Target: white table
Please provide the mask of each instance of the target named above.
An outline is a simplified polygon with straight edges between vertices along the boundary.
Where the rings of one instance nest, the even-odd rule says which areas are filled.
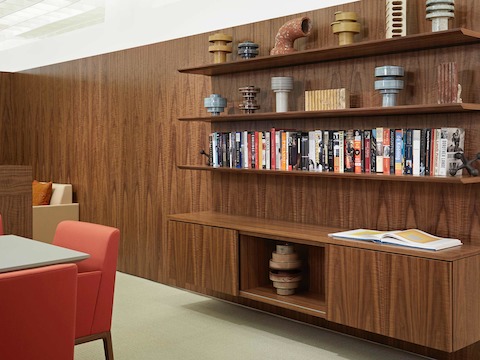
[[[89,254],[29,239],[15,235],[4,235],[0,237],[0,273],[17,270],[26,269],[55,264],[67,263],[80,261],[89,257]]]

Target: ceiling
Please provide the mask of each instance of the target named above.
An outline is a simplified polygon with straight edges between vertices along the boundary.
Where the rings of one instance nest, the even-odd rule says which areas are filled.
[[[104,22],[105,16],[105,0],[0,0],[0,50],[3,50],[23,45],[41,39],[98,24]]]

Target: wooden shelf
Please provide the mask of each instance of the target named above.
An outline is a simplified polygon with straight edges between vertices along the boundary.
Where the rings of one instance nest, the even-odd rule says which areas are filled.
[[[283,176],[300,176],[304,177],[308,176],[345,179],[364,180],[387,181],[414,182],[442,183],[455,184],[476,184],[480,183],[480,176],[475,177],[469,176],[426,176],[398,175],[371,174],[365,173],[360,174],[350,173],[316,172],[310,171],[301,171],[297,170],[293,171],[274,170],[252,169],[224,168],[214,168],[209,166],[197,165],[179,165],[178,168],[184,170],[192,170],[226,173],[266,175]]]
[[[327,309],[325,298],[319,294],[308,292],[300,292],[296,294],[287,296],[283,296],[276,294],[275,290],[272,285],[271,287],[259,287],[242,291],[240,291],[240,296],[250,299],[277,306],[288,309],[297,311],[319,317],[325,318]]]
[[[195,67],[179,69],[178,71],[182,73],[197,74],[210,76],[290,66],[301,65],[330,61],[334,61],[371,56],[376,56],[406,52],[423,50],[470,44],[480,42],[480,33],[463,28],[444,31],[411,35],[395,38],[360,42],[348,45],[300,51],[291,54],[266,56],[249,59],[216,64],[211,64]]]
[[[377,116],[411,115],[430,114],[461,113],[463,112],[480,111],[480,104],[464,103],[456,103],[454,104],[439,104],[417,105],[407,105],[387,107],[352,108],[346,109],[311,111],[272,112],[248,114],[239,114],[212,116],[188,117],[182,117],[177,120],[181,121],[196,121],[213,122],[254,121],[277,120],[295,120],[306,119],[331,118]]]

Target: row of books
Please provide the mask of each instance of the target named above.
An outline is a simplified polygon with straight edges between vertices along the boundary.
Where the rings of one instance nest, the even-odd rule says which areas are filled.
[[[214,167],[245,168],[279,170],[289,171],[296,170],[327,172],[379,173],[395,175],[426,175],[445,176],[451,170],[455,170],[462,162],[454,157],[456,153],[462,153],[464,148],[465,130],[460,128],[397,129],[382,127],[372,129],[360,130],[314,130],[306,132],[273,128],[267,131],[214,132],[210,134],[210,164]]]

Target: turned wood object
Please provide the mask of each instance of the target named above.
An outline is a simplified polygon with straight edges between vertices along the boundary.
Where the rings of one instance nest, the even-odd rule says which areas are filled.
[[[226,62],[226,54],[232,52],[232,47],[230,43],[232,42],[232,36],[226,34],[218,33],[213,35],[209,36],[209,42],[213,43],[209,47],[209,52],[214,53],[214,63],[222,63]]]
[[[339,35],[339,45],[343,45],[352,44],[353,42],[354,35],[360,32],[360,25],[357,21],[357,14],[354,12],[344,12],[340,11],[335,13],[335,21],[331,23],[333,33]]]
[[[272,281],[278,295],[291,295],[295,293],[295,289],[299,287],[300,282],[302,278],[300,269],[302,263],[294,249],[293,245],[288,244],[276,245],[276,251],[272,252],[272,257],[269,263],[270,270],[269,279]]]

